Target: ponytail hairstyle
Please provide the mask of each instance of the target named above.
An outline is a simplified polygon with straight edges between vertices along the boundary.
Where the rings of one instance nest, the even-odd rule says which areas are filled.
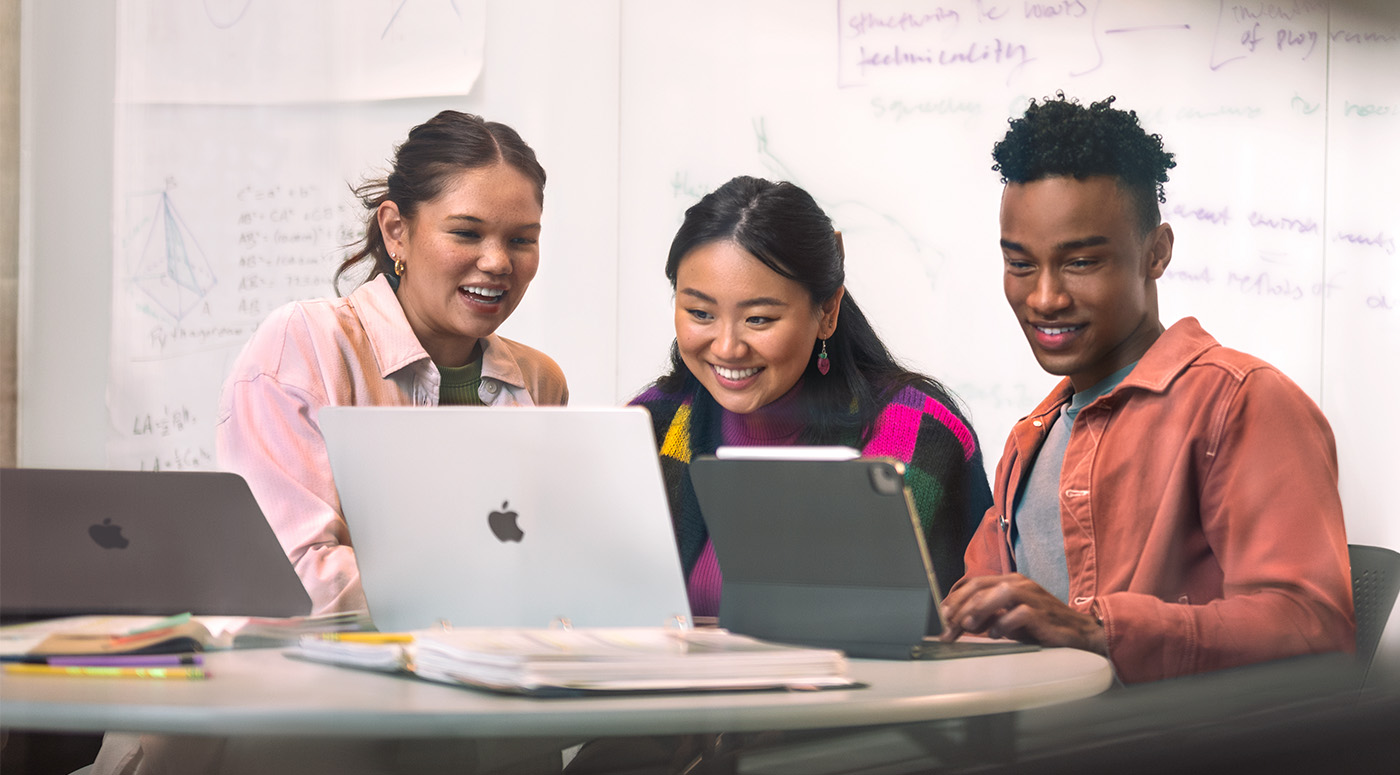
[[[664,272],[675,291],[679,266],[692,251],[711,242],[733,242],[775,272],[804,286],[815,306],[827,301],[844,286],[844,247],[829,218],[806,191],[791,183],[741,176],[727,182],[686,210],[684,221],[673,240]],[[802,377],[801,399],[808,421],[799,442],[806,444],[848,443],[854,436],[862,447],[873,437],[875,420],[888,401],[904,386],[915,385],[952,409],[957,403],[936,380],[901,367],[882,342],[848,290],[841,298],[837,329],[826,342],[830,364],[829,374],[821,375],[816,366],[817,341]],[[670,371],[655,383],[664,392],[678,393],[700,385],[681,359],[678,344],[672,340]]]
[[[343,261],[333,276],[338,294],[342,277],[355,268],[368,264],[368,270],[357,286],[384,273],[397,288],[397,279],[378,222],[378,208],[386,201],[395,202],[404,220],[412,220],[421,204],[431,201],[444,192],[453,176],[463,171],[505,162],[534,182],[537,200],[542,206],[546,174],[532,150],[514,130],[505,124],[487,121],[476,115],[447,110],[409,131],[408,137],[396,150],[392,171],[385,178],[368,180],[353,190],[367,212],[364,236],[354,245],[356,251]]]

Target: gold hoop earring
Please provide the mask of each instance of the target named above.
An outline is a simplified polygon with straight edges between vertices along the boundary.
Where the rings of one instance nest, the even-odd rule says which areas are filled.
[[[396,276],[401,277],[403,276],[406,268],[405,262],[393,254],[390,254],[390,257],[393,262],[393,270]]]

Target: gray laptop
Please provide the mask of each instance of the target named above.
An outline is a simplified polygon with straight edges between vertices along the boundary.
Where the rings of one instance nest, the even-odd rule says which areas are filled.
[[[418,629],[437,625],[545,627],[560,619],[577,626],[659,626],[690,614],[649,415],[638,408],[484,407],[339,407],[322,409],[318,417],[357,560],[371,618],[380,630]]]
[[[309,614],[311,601],[243,479],[236,474],[209,472],[166,472],[9,468],[0,470],[0,615],[7,621],[80,614],[139,614],[170,615],[186,612],[209,615],[293,616]]]
[[[914,505],[903,480],[903,465],[891,459],[803,460],[764,459],[772,452],[755,451],[756,458],[723,459],[702,455],[691,464],[692,481],[724,579],[718,624],[733,631],[775,641],[843,649],[853,657],[934,659],[1036,650],[1037,646],[1008,641],[943,643],[935,638],[943,630],[937,585]]]

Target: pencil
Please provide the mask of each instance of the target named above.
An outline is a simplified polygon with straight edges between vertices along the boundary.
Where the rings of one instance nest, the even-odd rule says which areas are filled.
[[[405,643],[413,642],[414,638],[411,634],[403,633],[357,632],[343,632],[339,633],[322,633],[319,637],[323,640],[356,643],[376,644]]]
[[[183,680],[201,680],[207,677],[207,673],[200,667],[173,668],[155,667],[66,666],[30,664],[5,664],[4,671],[11,674],[72,677],[96,677]]]

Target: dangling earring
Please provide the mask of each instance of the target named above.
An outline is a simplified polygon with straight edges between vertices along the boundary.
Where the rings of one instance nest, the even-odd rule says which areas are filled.
[[[825,375],[829,373],[830,369],[830,362],[828,356],[826,344],[826,340],[823,338],[821,351],[817,359],[817,368],[820,374]]]
[[[406,268],[404,261],[391,252],[390,257],[393,262],[393,270],[396,276],[402,277]]]

